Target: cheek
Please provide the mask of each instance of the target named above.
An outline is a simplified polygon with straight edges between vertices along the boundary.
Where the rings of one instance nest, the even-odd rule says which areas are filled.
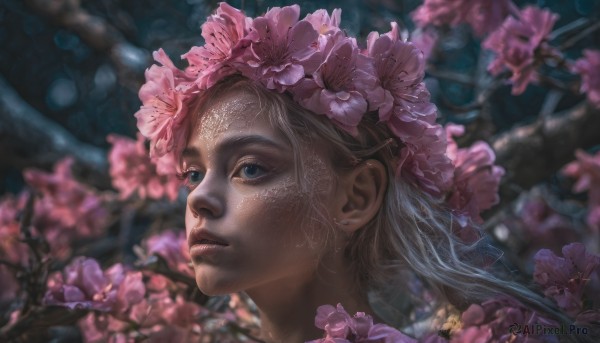
[[[322,221],[318,221],[312,213],[311,207],[314,201],[314,194],[301,192],[300,187],[290,180],[253,196],[242,199],[238,209],[241,216],[247,224],[248,231],[245,232],[253,239],[247,238],[254,244],[258,254],[269,256],[278,251],[290,256],[295,256],[302,253],[307,253],[306,248],[315,249],[309,255],[319,250],[317,242],[323,242],[321,234],[327,231],[322,225]]]
[[[245,218],[248,222],[253,224],[253,233],[260,235],[263,239],[268,240],[275,236],[280,237],[286,233],[291,233],[302,230],[300,223],[302,217],[301,212],[305,211],[306,203],[299,191],[291,182],[283,182],[281,184],[261,192],[252,196],[245,197],[238,206],[240,215]]]

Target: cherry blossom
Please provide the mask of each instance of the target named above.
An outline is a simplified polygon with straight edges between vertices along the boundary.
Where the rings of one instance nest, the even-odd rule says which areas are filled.
[[[168,230],[159,234],[151,236],[144,241],[143,246],[145,246],[148,254],[157,254],[164,258],[171,269],[176,270],[186,275],[193,276],[193,271],[189,265],[190,257],[184,230],[179,230],[179,232]]]
[[[392,22],[392,30],[386,34],[380,35],[376,32],[370,33],[367,39],[367,54],[374,59],[375,71],[384,94],[374,101],[375,107],[379,109],[379,119],[387,123],[394,133],[400,137],[411,136],[418,136],[431,124],[435,124],[436,108],[429,100],[430,96],[423,83],[425,63],[422,52],[410,42],[404,42],[398,38],[398,29],[396,24]]]
[[[415,137],[411,141],[407,141],[401,150],[397,169],[397,173],[402,177],[420,186],[422,190],[434,196],[438,197],[450,189],[454,171],[454,167],[451,161],[445,154],[447,143],[446,145],[445,131],[440,125],[436,124],[426,128],[420,137]]]
[[[574,73],[580,74],[582,81],[581,88],[581,92],[586,93],[589,101],[594,107],[600,107],[600,50],[593,50],[587,49],[583,51],[583,57],[577,60],[571,68]]]
[[[319,60],[315,46],[318,36],[317,31],[313,28],[311,23],[305,20],[299,20],[300,9],[298,5],[272,8],[263,16],[255,18],[252,23],[250,32],[245,39],[249,40],[249,45],[242,57],[243,62],[239,66],[243,74],[251,79],[260,81],[266,88],[280,92],[284,91],[289,87],[298,83],[305,75],[313,72],[318,66]]]
[[[334,9],[332,12],[331,17],[325,9],[320,9],[305,16],[305,20],[312,24],[313,27],[320,35],[333,34],[341,30],[339,27],[341,20],[341,9]]]
[[[65,258],[71,250],[72,241],[78,238],[95,237],[103,233],[108,217],[103,198],[93,190],[74,179],[71,170],[73,162],[72,158],[65,158],[55,164],[53,173],[32,169],[25,170],[23,174],[26,181],[41,197],[36,199],[34,209],[33,226],[43,235],[50,245],[52,253],[55,257]]]
[[[9,195],[0,200],[0,259],[13,265],[9,266],[0,261],[0,305],[4,306],[5,302],[10,302],[16,295],[19,289],[19,285],[16,276],[16,270],[10,267],[26,265],[29,255],[27,246],[20,241],[20,225],[17,219],[19,208],[16,199]]]
[[[581,240],[580,231],[576,229],[573,222],[569,217],[559,213],[549,205],[547,200],[544,194],[531,194],[522,201],[518,203],[516,210],[516,220],[507,222],[506,226],[510,229],[514,236],[522,239],[522,244],[519,250],[519,254],[523,260],[530,261],[535,253],[542,248],[547,248],[556,253],[560,252],[562,247],[567,243],[575,242]]]
[[[417,29],[410,34],[410,41],[416,47],[423,52],[423,55],[425,60],[429,59],[431,55],[438,40],[438,36],[436,32],[431,30],[425,29]]]
[[[190,89],[189,84],[180,83],[171,67],[154,65],[145,71],[146,83],[140,88],[139,97],[142,102],[141,109],[134,115],[137,119],[137,127],[142,134],[151,141],[150,150],[151,156],[159,156],[180,148],[185,140],[184,131],[178,131],[180,125],[184,119],[188,110],[185,102],[189,95]],[[173,130],[177,131],[176,135]]]
[[[454,26],[466,22],[472,27],[476,35],[481,37],[491,32],[501,25],[503,21],[509,13],[516,11],[516,6],[509,0],[425,0],[423,4],[412,13],[413,20],[421,27],[429,24],[438,26],[446,24]]]
[[[495,76],[508,69],[511,73],[512,95],[522,94],[529,83],[537,79],[536,69],[540,61],[540,58],[557,55],[557,51],[552,48],[545,42],[559,16],[551,12],[531,5],[521,10],[517,18],[510,16],[503,22],[502,26],[492,33],[483,43],[484,47],[496,52],[496,58],[487,68]]]
[[[463,328],[452,336],[451,343],[467,343],[518,342],[558,342],[557,337],[536,335],[534,332],[524,335],[520,335],[515,331],[511,332],[510,327],[515,324],[522,326],[541,325],[547,327],[558,327],[558,323],[543,317],[525,306],[515,299],[507,296],[501,296],[486,301],[480,304],[472,304],[462,315]]]
[[[200,317],[208,315],[207,311],[197,304],[192,302],[187,301],[179,295],[172,297],[166,289],[162,291],[150,293],[147,297],[132,307],[129,318],[139,324],[138,332],[131,332],[121,328],[120,332],[127,335],[132,338],[136,338],[136,334],[140,334],[147,338],[152,342],[179,342],[198,341],[199,335],[210,329],[203,330],[199,320]],[[80,325],[86,325],[86,323],[80,323]]]
[[[141,272],[126,272],[121,264],[115,264],[104,272],[96,260],[83,257],[78,257],[64,269],[63,273],[54,274],[48,281],[48,290],[44,297],[44,304],[49,305],[65,306],[73,309],[77,308],[92,309],[107,312],[121,313],[126,311],[133,305],[140,302],[144,298],[145,290]]]
[[[322,305],[317,310],[317,314],[315,318],[315,326],[326,331],[325,338],[314,340],[306,343],[359,343],[377,342],[388,343],[403,343],[416,342],[416,340],[389,326],[382,324],[373,324],[372,317],[362,312],[358,312],[352,317],[347,313],[340,303],[335,307],[328,305]]]
[[[189,66],[185,71],[187,75],[195,79],[197,84],[200,89],[208,89],[225,76],[235,73],[236,71],[228,62],[236,57],[241,50],[237,48],[239,44],[243,44],[242,39],[248,33],[251,23],[251,19],[246,17],[240,10],[236,9],[224,2],[221,2],[215,13],[207,18],[207,20],[202,26],[202,35],[205,41],[204,45],[200,47],[192,47],[192,49],[181,57],[187,59]]]
[[[20,213],[23,209],[22,202],[23,202],[11,195],[5,195],[0,201],[0,258],[9,262],[15,265],[27,265],[28,259],[29,257],[27,245],[22,242],[20,238],[20,226],[19,217]],[[29,195],[24,193],[19,197],[24,200],[24,197]]]
[[[139,133],[136,141],[127,137],[111,134],[106,139],[113,145],[109,153],[110,173],[113,186],[119,191],[119,195],[122,200],[128,198],[135,193],[142,199],[146,198],[159,199],[166,195],[171,201],[177,198],[180,182],[176,176],[176,164],[172,153],[150,159],[144,143],[146,139]],[[152,161],[156,161],[156,165]]]
[[[555,300],[560,308],[572,316],[576,316],[583,308],[583,296],[585,289],[587,283],[593,275],[597,278],[600,273],[600,257],[586,252],[585,246],[580,243],[572,243],[563,247],[562,251],[563,257],[559,257],[546,248],[541,250],[534,256],[535,268],[533,275],[534,280],[542,287],[546,296]]]
[[[467,216],[473,220],[476,224],[482,224],[483,220],[480,215],[481,212],[492,207],[499,202],[498,190],[501,178],[504,174],[504,168],[494,165],[495,155],[491,148],[487,143],[480,141],[467,148],[457,148],[456,144],[453,139],[453,136],[461,136],[464,129],[458,126],[451,124],[446,127],[448,143],[448,155],[455,165],[453,186],[453,190],[449,195],[447,201],[450,207]]]
[[[353,134],[357,134],[356,127],[367,110],[368,104],[365,98],[367,92],[376,87],[376,80],[372,75],[373,64],[369,58],[361,54],[355,42],[347,37],[340,31],[334,34],[327,42],[323,52],[325,57],[323,62],[313,74],[311,78],[304,78],[293,90],[294,98],[306,108],[318,114],[324,114],[340,127]]]
[[[53,173],[48,173],[30,168],[24,171],[24,177],[28,184],[44,196],[36,202],[35,214],[39,214],[39,210],[47,210],[49,217],[59,222],[66,227],[76,227],[79,235],[84,236],[91,236],[97,234],[104,224],[107,212],[103,206],[103,200],[91,189],[75,180],[70,169],[74,161],[70,158],[65,158],[55,164]]]
[[[391,32],[381,35],[375,32],[369,34],[367,41],[367,54],[373,58],[375,68],[380,84],[380,92],[374,91],[369,94],[371,103],[378,109],[380,121],[387,123],[391,131],[405,143],[400,153],[400,160],[397,173],[420,185],[425,191],[435,196],[439,196],[449,187],[453,170],[452,162],[446,157],[446,141],[444,129],[435,122],[437,111],[436,107],[429,101],[430,95],[423,82],[424,70],[424,64],[423,53],[411,43],[400,41],[397,25],[393,22]]]
[[[577,180],[573,187],[573,192],[581,192],[588,191],[588,213],[587,222],[594,232],[600,232],[600,216],[599,212],[600,204],[600,151],[593,155],[587,153],[582,150],[577,150],[575,153],[577,160],[566,165],[562,170],[562,173]]]
[[[334,35],[342,30],[339,27],[341,20],[341,9],[334,9],[332,12],[331,17],[325,9],[320,9],[312,13],[309,13],[305,18],[305,20],[312,24],[313,28],[319,33],[318,40],[318,47],[319,51],[323,51],[327,45],[328,40]]]

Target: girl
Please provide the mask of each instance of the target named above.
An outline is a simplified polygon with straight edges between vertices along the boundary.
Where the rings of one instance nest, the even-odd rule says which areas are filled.
[[[176,157],[187,186],[186,230],[197,283],[203,294],[214,295],[243,291],[258,305],[261,321],[261,338],[268,342],[302,342],[321,338],[325,328],[329,338],[383,338],[387,342],[407,342],[413,339],[385,325],[374,325],[370,322],[397,324],[398,313],[376,313],[370,303],[377,298],[389,303],[392,295],[409,286],[410,275],[415,274],[443,298],[460,308],[502,294],[512,296],[561,320],[541,298],[523,287],[503,280],[470,263],[478,254],[466,214],[453,212],[443,202],[452,186],[453,164],[447,153],[446,132],[435,122],[436,110],[423,83],[424,62],[420,51],[400,38],[395,23],[387,34],[370,33],[365,50],[339,29],[340,11],[318,10],[300,21],[298,5],[271,9],[263,16],[252,19],[223,2],[201,28],[206,45],[193,48],[183,56],[190,66],[179,71],[161,49],[154,56],[161,66],[153,65],[146,73],[147,82],[139,92],[143,105],[136,115],[140,131],[151,141],[151,155]],[[358,313],[352,323],[367,323],[366,330],[348,322],[345,313]],[[338,333],[332,325],[336,315],[346,318]]]

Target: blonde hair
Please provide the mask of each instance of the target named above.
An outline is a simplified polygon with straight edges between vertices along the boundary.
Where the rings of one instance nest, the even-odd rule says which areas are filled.
[[[476,265],[474,259],[485,254],[487,244],[482,240],[473,244],[465,244],[452,231],[452,214],[440,201],[435,200],[411,184],[395,176],[396,157],[402,143],[390,140],[391,134],[385,124],[378,122],[376,116],[366,115],[358,127],[359,135],[354,137],[339,129],[325,116],[317,115],[301,107],[286,94],[276,94],[238,75],[227,78],[207,91],[199,100],[194,112],[201,113],[202,109],[218,100],[218,96],[226,90],[241,89],[254,93],[259,100],[261,111],[267,111],[271,124],[287,138],[293,149],[297,168],[296,173],[299,183],[303,185],[302,155],[297,148],[302,144],[326,143],[318,146],[326,146],[335,169],[341,170],[350,168],[367,159],[377,159],[387,168],[388,186],[382,206],[374,218],[364,227],[353,234],[344,253],[352,262],[353,273],[360,291],[381,297],[400,292],[406,285],[406,271],[414,273],[443,299],[462,309],[472,303],[478,303],[498,295],[508,295],[564,323],[569,321],[551,302],[520,284],[500,277]],[[398,318],[386,318],[398,325]],[[315,213],[324,214],[316,208]]]

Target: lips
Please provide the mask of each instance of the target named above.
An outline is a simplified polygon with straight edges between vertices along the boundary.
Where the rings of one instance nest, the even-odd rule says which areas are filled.
[[[207,239],[203,239],[196,243],[197,244],[211,244],[222,245],[226,246],[227,244],[212,240]]]
[[[188,239],[188,244],[190,248],[195,245],[216,245],[227,246],[229,245],[227,241],[215,234],[207,230],[202,228],[193,229],[192,230]]]

